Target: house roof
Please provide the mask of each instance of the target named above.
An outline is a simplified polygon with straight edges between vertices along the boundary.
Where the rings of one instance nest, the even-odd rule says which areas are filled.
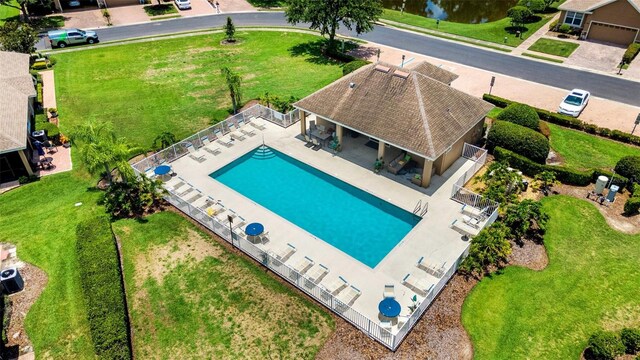
[[[0,153],[9,152],[26,148],[27,136],[26,132],[29,119],[29,97],[36,96],[36,91],[33,83],[33,79],[29,72],[29,55],[11,52],[0,51]]]
[[[409,69],[401,68],[388,64],[378,63],[363,67],[299,101],[294,106],[388,143],[432,160],[436,159],[447,150],[482,119],[493,108],[491,104],[455,89],[442,82],[425,75],[422,71],[430,65],[419,64]]]
[[[568,0],[557,8],[560,10],[582,12],[590,12],[616,1],[627,1],[640,13],[640,0]]]
[[[425,61],[421,61],[409,69],[415,71],[446,84],[449,85],[455,80],[459,77],[457,74],[441,68]]]

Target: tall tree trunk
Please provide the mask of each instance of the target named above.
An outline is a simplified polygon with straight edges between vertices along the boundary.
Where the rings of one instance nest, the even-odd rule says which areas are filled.
[[[232,100],[233,113],[236,114],[236,108],[237,108],[235,92],[234,91],[230,91],[231,100]]]
[[[104,164],[106,173],[106,179],[109,185],[112,183],[112,179],[111,170],[108,164]]]

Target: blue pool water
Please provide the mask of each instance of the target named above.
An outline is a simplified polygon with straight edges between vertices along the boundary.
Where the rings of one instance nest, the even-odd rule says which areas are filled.
[[[375,267],[418,222],[420,218],[400,208],[275,150],[267,147],[259,147],[210,175],[213,178],[263,206],[370,267]]]

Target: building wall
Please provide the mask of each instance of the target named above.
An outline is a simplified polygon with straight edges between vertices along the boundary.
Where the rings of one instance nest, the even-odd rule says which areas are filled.
[[[604,6],[593,11],[593,14],[587,15],[585,25],[585,29],[587,28],[590,21],[595,21],[629,27],[640,28],[640,13],[626,0],[619,0]]]
[[[437,159],[435,163],[442,161],[442,166],[438,169],[437,174],[442,175],[456,160],[462,156],[462,152],[464,147],[464,143],[476,144],[480,140],[482,136],[482,132],[484,123],[484,118],[480,121],[472,128],[459,140],[453,145],[449,151],[441,155],[442,159]]]

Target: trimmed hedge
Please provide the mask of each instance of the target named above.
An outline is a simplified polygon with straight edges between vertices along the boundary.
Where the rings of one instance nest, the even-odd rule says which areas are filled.
[[[538,131],[542,134],[547,138],[549,138],[551,134],[551,131],[547,122],[543,121],[539,121],[539,127]]]
[[[625,328],[621,330],[620,335],[622,341],[625,346],[627,354],[635,354],[640,352],[640,329],[635,329]]]
[[[535,131],[539,131],[540,129],[539,121],[540,119],[535,109],[527,105],[519,103],[513,103],[509,105],[497,116],[497,120],[507,121],[513,123],[529,128]]]
[[[588,343],[588,349],[593,360],[613,360],[618,356],[624,354],[625,348],[618,334],[613,332],[600,331],[590,336]]]
[[[102,359],[131,359],[132,354],[130,346],[126,305],[116,245],[108,219],[104,216],[96,216],[78,224],[76,230],[76,249],[80,270],[81,287],[87,308],[87,316],[90,328],[92,341],[97,356]]]
[[[343,76],[348,74],[358,69],[363,66],[370,64],[370,62],[365,60],[356,60],[348,63],[343,66]]]
[[[534,108],[539,115],[540,119],[548,122],[593,134],[619,141],[621,142],[640,146],[640,136],[637,136],[617,130],[613,130],[606,128],[602,128],[595,125],[586,123],[576,118],[560,114],[537,108]],[[484,94],[483,97],[484,100],[502,108],[506,107],[515,102],[510,100],[495,96],[494,95]]]
[[[550,148],[548,138],[538,132],[517,124],[503,121],[495,121],[489,132],[487,139],[487,147],[491,153],[497,145],[515,152],[541,164],[545,164]]]
[[[628,46],[628,47],[624,54],[622,59],[626,64],[630,64],[633,61],[640,51],[640,43],[633,43]]]
[[[640,181],[640,156],[625,156],[618,161],[615,167],[615,171],[621,175],[628,178],[632,178],[636,181]]]
[[[526,175],[532,177],[544,171],[549,171],[554,173],[558,181],[565,184],[579,186],[586,186],[595,181],[599,175],[604,175],[611,178],[612,173],[604,171],[598,169],[586,171],[575,170],[561,166],[539,164],[525,157],[514,152],[497,146],[493,151],[494,156],[497,161],[506,161],[512,167],[521,171]],[[622,190],[629,180],[616,174],[612,183],[619,186]]]

